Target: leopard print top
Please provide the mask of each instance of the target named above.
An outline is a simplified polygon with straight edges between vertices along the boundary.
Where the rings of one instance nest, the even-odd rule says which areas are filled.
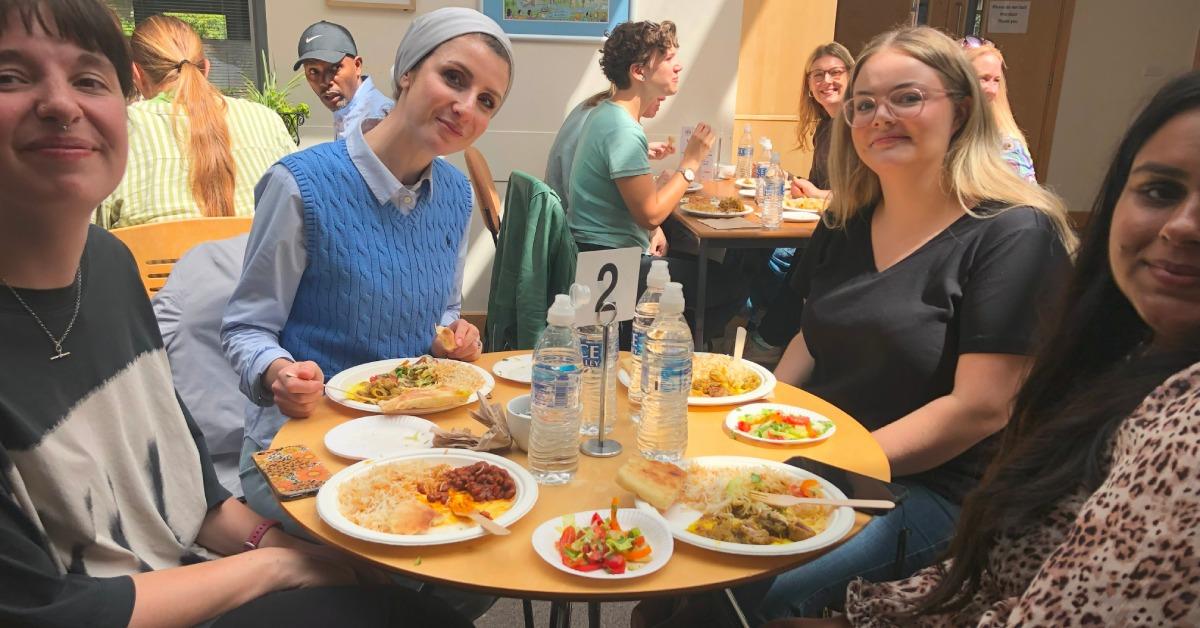
[[[1123,423],[1113,441],[1109,476],[1093,494],[1081,491],[1062,501],[1045,520],[1026,532],[1006,539],[992,550],[981,588],[967,607],[951,615],[937,615],[904,620],[906,626],[956,627],[961,626],[1200,626],[1200,362],[1176,374],[1152,392]],[[854,626],[882,627],[896,625],[879,615],[904,609],[932,588],[944,566],[935,564],[902,581],[875,584],[859,580],[849,584],[846,603],[847,617]]]

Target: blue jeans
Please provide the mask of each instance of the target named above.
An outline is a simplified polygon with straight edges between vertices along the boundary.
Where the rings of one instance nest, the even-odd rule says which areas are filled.
[[[734,593],[753,625],[781,617],[819,617],[825,608],[842,608],[848,583],[857,577],[876,582],[887,581],[906,576],[933,563],[946,548],[953,534],[960,507],[919,483],[901,479],[893,481],[908,488],[908,498],[888,515],[873,518],[864,529],[847,542],[813,561],[777,577],[739,587]],[[901,573],[896,573],[897,541],[902,528],[909,530]]]

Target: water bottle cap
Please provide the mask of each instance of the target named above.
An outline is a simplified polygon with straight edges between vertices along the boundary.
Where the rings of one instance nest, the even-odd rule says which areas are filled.
[[[684,299],[683,295],[682,284],[678,282],[668,282],[665,287],[663,296],[660,302],[660,314],[678,314],[684,312]]]
[[[780,153],[777,151],[773,151],[771,154],[771,158],[772,162],[778,162],[781,160]]]
[[[764,150],[769,151],[773,150],[773,145],[771,139],[767,137],[763,137],[760,141],[760,143],[764,149]]]
[[[751,130],[751,125],[749,124],[745,124],[743,128],[745,133],[746,131],[748,134]]]
[[[668,261],[659,259],[661,260],[653,260],[647,276],[647,286],[660,289],[664,288],[670,280],[670,275]]]
[[[547,321],[550,325],[561,326],[569,326],[574,322],[575,316],[575,309],[569,296],[564,294],[557,294],[555,300],[547,314]]]

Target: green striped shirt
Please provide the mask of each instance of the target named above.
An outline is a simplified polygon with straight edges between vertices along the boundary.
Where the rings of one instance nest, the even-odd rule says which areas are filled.
[[[128,106],[129,158],[125,175],[114,193],[103,202],[96,216],[99,225],[110,229],[148,223],[202,217],[202,213],[191,193],[188,179],[189,163],[186,151],[187,117],[180,109],[178,130],[184,141],[178,141],[172,123],[171,96],[164,92],[153,99]],[[267,107],[238,98],[224,97],[235,168],[234,207],[236,215],[244,216],[253,214],[255,185],[270,166],[296,148],[281,118]]]

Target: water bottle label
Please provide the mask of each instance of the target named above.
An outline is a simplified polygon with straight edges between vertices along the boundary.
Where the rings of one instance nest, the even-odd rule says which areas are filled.
[[[601,342],[594,342],[582,340],[580,346],[582,360],[585,367],[594,368],[600,366],[601,360],[603,354]]]
[[[633,333],[631,343],[631,354],[634,356],[642,356],[645,340],[645,332],[636,330]]]
[[[691,360],[684,363],[672,366],[666,365],[659,371],[659,376],[650,389],[668,395],[691,389],[692,371]]]
[[[578,369],[573,365],[564,365],[556,367],[535,367],[531,391],[533,404],[543,407],[565,408],[572,407],[576,400],[572,398],[573,389],[577,386],[575,379],[579,376]]]
[[[769,163],[758,162],[754,167],[754,177],[757,178],[765,177],[769,166]]]
[[[739,158],[744,157],[749,157],[752,153],[752,146],[742,146],[737,149],[737,154]]]

